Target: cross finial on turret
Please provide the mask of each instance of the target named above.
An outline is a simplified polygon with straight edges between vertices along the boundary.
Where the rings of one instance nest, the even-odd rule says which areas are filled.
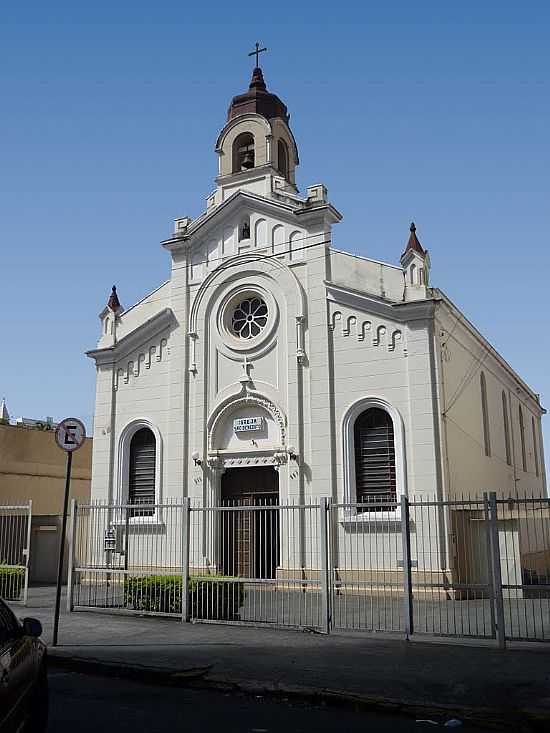
[[[260,53],[268,51],[267,47],[261,48],[259,42],[256,42],[255,46],[255,50],[249,53],[248,54],[249,57],[254,56],[256,57],[256,63],[255,65],[257,69],[259,66],[259,57]]]
[[[410,226],[410,230],[412,233],[416,232],[416,227],[414,222],[411,222]]]

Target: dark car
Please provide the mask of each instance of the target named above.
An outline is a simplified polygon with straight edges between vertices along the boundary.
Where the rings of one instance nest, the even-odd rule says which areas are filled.
[[[38,638],[42,632],[42,627],[38,619],[26,618],[20,623],[4,602],[0,601],[0,733],[40,733],[46,730],[48,717],[48,688],[46,668],[46,647]]]

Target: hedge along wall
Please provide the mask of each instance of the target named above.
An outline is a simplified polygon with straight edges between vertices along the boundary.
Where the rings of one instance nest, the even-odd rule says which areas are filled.
[[[233,578],[213,576],[190,576],[188,586],[188,607],[190,616],[197,619],[228,620],[237,619],[245,596],[243,583]],[[127,608],[147,612],[182,615],[182,576],[129,576],[124,583],[124,602]]]

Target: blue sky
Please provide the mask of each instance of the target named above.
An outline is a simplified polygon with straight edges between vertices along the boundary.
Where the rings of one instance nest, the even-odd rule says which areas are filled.
[[[441,287],[550,406],[548,275],[550,268],[550,145],[550,5],[545,2],[386,2],[292,3],[283,0],[267,8],[250,2],[194,4],[158,2],[31,3],[5,1],[0,15],[0,279],[1,332],[0,389],[13,415],[62,417],[71,414],[91,422],[94,398],[94,366],[82,353],[95,345],[99,330],[97,316],[115,282],[123,305],[130,305],[169,276],[169,257],[159,246],[177,216],[200,214],[216,173],[214,145],[231,97],[247,89],[252,64],[246,55],[257,39],[270,48],[262,62],[268,86],[287,102],[300,151],[299,187],[323,181],[345,220],[333,232],[336,247],[396,264],[413,218],[432,259],[432,284]]]

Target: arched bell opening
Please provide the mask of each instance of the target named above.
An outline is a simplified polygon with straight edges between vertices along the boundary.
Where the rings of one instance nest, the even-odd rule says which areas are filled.
[[[288,180],[289,176],[289,157],[288,148],[286,144],[283,140],[279,139],[277,146],[278,168],[279,172]]]
[[[251,169],[255,166],[255,143],[254,136],[248,132],[244,132],[237,136],[233,144],[233,159],[232,172],[235,173]]]

